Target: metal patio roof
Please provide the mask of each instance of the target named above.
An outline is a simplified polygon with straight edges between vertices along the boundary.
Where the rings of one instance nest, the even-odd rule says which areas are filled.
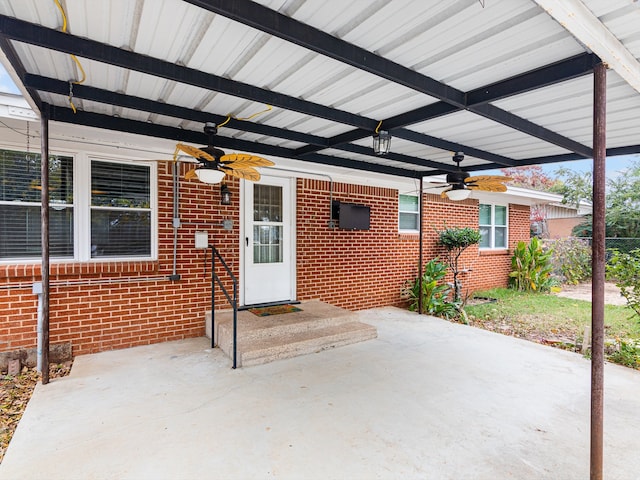
[[[67,0],[61,2],[68,20],[65,33],[63,17],[53,0],[5,0],[0,3],[0,43],[7,66],[36,110],[47,110],[52,120],[205,145],[203,123],[230,120],[218,133],[217,147],[414,178],[442,174],[455,169],[450,151],[465,152],[464,169],[479,170],[592,158],[593,66],[604,60],[608,65],[607,155],[640,153],[640,32],[640,6],[636,0],[374,0],[263,0],[255,3],[245,0]],[[393,136],[391,153],[379,158],[373,154],[370,139],[379,122]],[[70,54],[76,55],[87,76],[85,82],[75,84],[83,76]],[[263,110],[270,104],[274,108],[249,120],[240,120]],[[71,90],[77,113],[73,112],[68,98]]]

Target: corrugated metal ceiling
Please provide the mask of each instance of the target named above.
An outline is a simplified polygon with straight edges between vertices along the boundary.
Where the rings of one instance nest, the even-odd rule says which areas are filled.
[[[51,119],[197,143],[207,143],[202,128],[203,122],[248,117],[271,104],[273,109],[247,121],[233,120],[218,133],[218,146],[412,177],[441,174],[454,169],[450,151],[463,150],[467,156],[463,166],[477,170],[590,157],[592,141],[592,67],[600,60],[531,0],[462,0],[452,1],[398,0],[356,1],[333,0],[213,1],[152,0],[62,1],[68,20],[68,35],[61,35],[62,17],[53,0],[4,0],[0,5],[0,45],[38,109],[50,104]],[[609,72],[609,106],[607,132],[610,154],[640,152],[639,94],[614,72]],[[586,0],[582,1],[636,58],[640,58],[640,8],[630,0]],[[379,121],[393,133],[392,152],[383,158],[374,157],[369,140]],[[72,86],[77,113],[70,113],[68,82],[82,77],[69,54],[77,55],[86,73],[86,82]]]

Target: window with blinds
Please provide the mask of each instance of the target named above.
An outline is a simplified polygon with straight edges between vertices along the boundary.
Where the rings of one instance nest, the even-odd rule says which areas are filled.
[[[91,161],[91,258],[140,256],[147,257],[151,255],[151,234],[150,167],[146,166],[98,161]]]
[[[39,154],[7,150],[0,150],[0,259],[27,259],[41,256],[41,160]],[[61,156],[49,156],[49,214],[50,218],[49,231],[50,256],[64,258],[74,257],[74,230],[73,165],[73,158]]]

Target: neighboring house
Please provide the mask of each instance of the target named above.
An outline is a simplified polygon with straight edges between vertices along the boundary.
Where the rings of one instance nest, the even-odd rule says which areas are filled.
[[[584,222],[586,216],[592,214],[592,206],[590,202],[581,201],[579,205],[562,204],[562,195],[550,194],[544,195],[555,198],[545,198],[546,203],[541,203],[531,207],[531,230],[532,234],[540,237],[553,239],[564,238],[571,236],[574,227]]]
[[[203,335],[205,312],[211,308],[211,251],[195,248],[196,232],[221,253],[239,281],[240,305],[315,299],[352,310],[402,304],[401,291],[406,281],[416,277],[419,259],[419,207],[416,181],[273,158],[277,166],[262,169],[263,178],[257,183],[226,179],[232,202],[221,206],[221,186],[181,179],[189,164],[180,164],[179,183],[174,182],[171,162],[155,162],[148,159],[170,158],[173,142],[53,123],[50,150],[55,154],[50,181],[50,238],[51,248],[50,343],[70,343],[75,355]],[[25,139],[27,108],[3,120],[0,165],[0,330],[3,341],[0,352],[35,347],[38,300],[33,287],[41,279],[38,138]],[[445,255],[437,243],[437,229],[468,226],[480,229],[483,235],[481,245],[469,248],[463,255],[464,285],[469,291],[507,285],[513,244],[529,238],[530,205],[540,202],[523,189],[510,189],[505,193],[474,192],[471,199],[455,203],[435,193],[424,193],[424,261]],[[332,200],[370,207],[369,230],[341,230],[332,219]],[[216,292],[216,309],[230,308],[220,291]],[[29,135],[38,135],[39,123],[29,122]]]

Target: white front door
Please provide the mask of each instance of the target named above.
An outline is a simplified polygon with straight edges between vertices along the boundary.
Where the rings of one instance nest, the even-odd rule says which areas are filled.
[[[247,305],[294,300],[294,268],[292,244],[293,240],[293,207],[295,200],[292,196],[291,179],[286,178],[262,176],[259,182],[244,182],[244,231],[243,246],[244,251],[243,304]]]

